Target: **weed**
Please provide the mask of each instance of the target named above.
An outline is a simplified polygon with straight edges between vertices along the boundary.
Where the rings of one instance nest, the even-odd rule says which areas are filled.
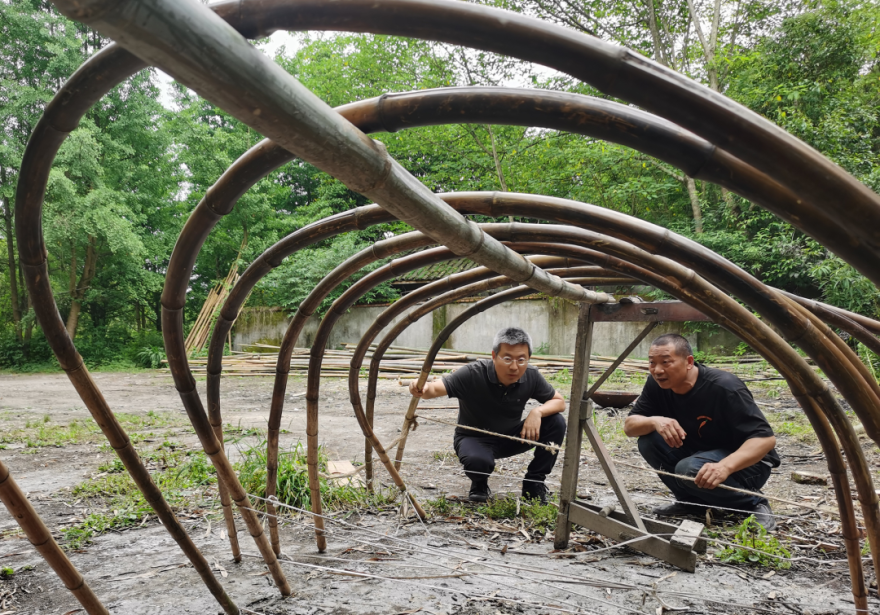
[[[717,363],[719,359],[717,355],[710,353],[706,351],[701,351],[699,350],[694,352],[694,361],[700,363],[704,364],[708,364]]]
[[[101,467],[102,471],[109,472],[106,476],[77,485],[72,491],[72,496],[92,499],[102,504],[101,508],[112,510],[112,515],[101,512],[91,512],[84,521],[69,528],[61,529],[66,549],[78,549],[87,544],[94,536],[110,530],[138,525],[146,515],[153,514],[153,510],[128,474],[117,470],[123,466],[117,459]],[[216,482],[214,471],[203,452],[160,450],[144,455],[145,460],[165,463],[164,469],[152,473],[153,480],[163,493],[172,507],[182,507],[192,502],[194,494],[203,492],[204,487]]]
[[[732,542],[748,549],[733,547],[726,548],[718,553],[718,559],[723,562],[752,564],[757,566],[787,569],[791,566],[790,562],[779,557],[790,558],[790,552],[782,546],[774,536],[768,534],[766,530],[756,521],[754,516],[749,516],[742,522],[733,538]]]
[[[0,578],[6,580],[12,578],[15,572],[12,567],[5,566],[0,569]]]
[[[144,346],[139,350],[135,356],[135,363],[140,367],[156,369],[160,367],[162,363],[166,358],[165,351],[161,347],[155,346]]]
[[[557,389],[572,384],[572,375],[568,368],[564,368],[548,376],[547,379],[549,383]]]
[[[115,458],[110,461],[106,463],[99,465],[98,468],[99,472],[114,473],[119,473],[124,472],[125,468],[121,461],[117,458]]]
[[[432,451],[432,456],[435,461],[445,462],[448,461],[453,461],[457,460],[457,456],[453,451],[445,450]]]
[[[475,515],[498,520],[521,518],[529,527],[543,531],[554,530],[558,511],[555,505],[549,504],[543,505],[536,501],[519,499],[519,513],[517,513],[517,498],[507,497],[498,497],[485,504],[474,507],[448,500],[444,496],[424,502],[425,507],[430,513],[446,516],[465,517],[471,515]]]
[[[306,450],[301,442],[298,442],[288,450],[279,452],[276,496],[281,503],[300,508],[310,509],[311,499],[308,480]],[[345,507],[366,506],[387,503],[393,499],[392,495],[372,494],[365,489],[356,487],[338,481],[319,478],[323,505],[328,511]],[[248,493],[265,498],[266,478],[266,442],[264,441],[241,452],[242,460],[235,465],[242,485]],[[327,458],[322,446],[318,448],[318,469],[324,474],[327,470]]]
[[[791,437],[801,442],[809,443],[817,441],[815,432],[805,415],[801,414],[775,413],[768,413],[765,415],[776,435],[783,435]]]

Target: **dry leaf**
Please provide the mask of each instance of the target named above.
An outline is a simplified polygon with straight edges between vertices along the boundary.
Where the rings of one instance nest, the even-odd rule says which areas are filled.
[[[776,573],[775,571],[771,571],[762,576],[763,579],[768,579],[775,575]]]

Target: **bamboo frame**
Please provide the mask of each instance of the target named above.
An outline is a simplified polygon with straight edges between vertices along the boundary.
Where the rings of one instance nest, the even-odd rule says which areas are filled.
[[[7,466],[0,460],[0,498],[10,514],[19,524],[33,546],[46,561],[65,586],[74,596],[89,615],[109,615],[109,611],[91,589],[85,580],[53,538],[50,532],[12,476]]]
[[[461,254],[469,254],[514,279],[535,276],[530,282],[552,294],[602,301],[529,266],[455,214],[405,174],[387,154],[318,102],[293,79],[278,72],[210,14],[211,8],[249,37],[264,35],[271,29],[318,28],[409,35],[476,47],[542,63],[587,81],[604,92],[660,113],[693,133],[645,113],[632,124],[615,124],[613,112],[594,115],[606,119],[605,128],[590,127],[636,143],[697,178],[714,181],[762,205],[810,234],[877,283],[880,278],[880,198],[809,147],[739,105],[629,51],[518,15],[447,0],[389,0],[378,4],[364,0],[343,0],[329,4],[315,0],[238,0],[207,7],[168,0],[110,3],[103,0],[56,0],[61,11],[119,39],[159,64],[237,117],[324,168]],[[21,261],[37,316],[61,364],[132,476],[227,612],[237,612],[155,488],[64,331],[48,283],[40,218],[48,171],[60,145],[94,101],[146,63],[113,44],[85,63],[51,101],[33,134],[24,157],[16,199],[16,225]],[[592,211],[566,212],[575,218],[553,217],[564,210],[551,198],[538,207],[523,195],[498,195],[481,212],[546,209],[538,217],[594,228],[680,262],[749,305],[807,350],[853,406],[871,438],[880,441],[880,390],[859,365],[857,357],[811,315],[724,260],[661,229]],[[206,451],[217,445],[219,409],[206,418],[184,357],[180,357],[183,298],[178,295],[207,232],[257,177],[232,173],[220,190],[227,200],[215,210],[209,193],[180,238],[197,240],[198,246],[172,262],[163,299],[169,358],[175,355],[174,380]],[[826,415],[831,420],[849,457],[859,442],[829,391],[803,372],[799,363],[789,372],[792,388],[814,425],[828,457],[839,505],[850,487]],[[457,102],[484,123],[531,123],[543,116],[530,102],[556,100],[542,119],[553,128],[570,127],[584,120],[561,98],[507,91],[497,96],[471,91]],[[364,130],[390,128],[444,121],[440,94],[431,99],[412,95],[383,98],[346,110]],[[711,302],[721,323],[734,323],[768,353],[784,356],[777,337],[755,326],[695,277],[673,278],[688,303]],[[877,497],[858,458],[852,468],[868,526],[876,522]],[[248,152],[267,172],[291,157],[278,146],[265,142]],[[211,454],[221,480],[234,488],[237,482],[222,452]],[[825,210],[825,203],[846,198],[850,216],[835,216]],[[868,331],[878,332],[880,324],[856,315],[842,314]],[[130,10],[151,12],[161,18],[127,21]],[[259,109],[249,101],[250,88],[264,88]],[[339,221],[357,226],[367,218],[354,215]],[[266,559],[272,561],[264,540],[254,535]],[[178,21],[162,20],[162,12],[176,10]],[[845,532],[849,557],[854,537]],[[856,596],[856,572],[849,558]],[[711,294],[702,298],[692,286]],[[163,47],[163,35],[173,40]]]

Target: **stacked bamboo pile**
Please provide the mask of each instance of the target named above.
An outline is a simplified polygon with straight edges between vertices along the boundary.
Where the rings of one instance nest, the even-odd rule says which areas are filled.
[[[185,342],[185,348],[188,355],[193,352],[200,352],[203,348],[213,327],[217,310],[221,307],[230,290],[239,278],[237,271],[238,266],[236,261],[225,280],[212,288]]]
[[[256,344],[249,347],[257,350],[253,352],[236,352],[223,358],[223,372],[228,375],[271,375],[275,373],[278,348],[264,344]],[[395,378],[417,375],[421,369],[428,350],[401,346],[391,346],[384,355],[380,365],[380,378]],[[356,344],[346,343],[339,349],[326,349],[321,372],[323,377],[347,377],[351,360]],[[435,374],[453,371],[470,362],[490,357],[490,353],[463,352],[452,350],[440,350],[431,370]],[[533,355],[529,363],[547,374],[553,374],[565,369],[571,371],[574,359],[570,356]],[[310,348],[296,348],[291,359],[291,375],[303,375],[307,373]],[[629,373],[647,373],[647,361],[627,360],[618,368]],[[594,371],[604,370],[616,358],[594,356],[591,365]],[[194,373],[205,373],[206,358],[195,358],[190,360],[190,365]],[[367,369],[376,345],[372,345],[364,360],[363,369]],[[261,352],[264,348],[269,352]]]
[[[235,352],[223,358],[223,371],[225,375],[248,376],[267,376],[275,374],[278,347],[265,344],[255,344],[248,347],[255,350],[250,352]],[[416,376],[420,373],[427,350],[401,346],[391,346],[384,355],[380,365],[380,378],[395,379]],[[712,362],[712,366],[730,371],[749,381],[780,378],[778,373],[756,357],[725,357],[722,365]],[[347,377],[356,343],[346,343],[339,349],[326,349],[321,371],[322,377]],[[440,374],[455,370],[468,363],[481,359],[490,358],[490,353],[466,352],[444,349],[439,352],[432,367],[432,373]],[[573,370],[573,356],[539,355],[531,356],[530,365],[538,368],[543,374],[552,375],[564,370]],[[308,371],[310,348],[295,348],[290,363],[290,375],[306,375]],[[646,360],[627,359],[617,369],[633,376],[648,376],[648,364]],[[600,374],[617,358],[593,354],[591,358],[591,373]],[[205,374],[206,357],[189,359],[191,368],[194,374]],[[371,345],[362,365],[361,372],[365,376],[376,345]]]
[[[232,264],[226,278],[211,290],[192,328],[185,341],[186,355],[201,352],[212,330],[216,319],[217,311],[221,308],[226,297],[239,278],[238,269],[241,256],[247,245],[247,234],[245,234],[238,254]],[[229,347],[232,347],[230,331]]]

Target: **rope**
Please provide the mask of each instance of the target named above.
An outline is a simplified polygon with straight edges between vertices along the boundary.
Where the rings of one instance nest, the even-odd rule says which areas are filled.
[[[551,444],[547,444],[517,437],[493,432],[470,426],[445,421],[438,419],[426,417],[421,415],[412,417],[465,429],[493,436],[511,440],[537,447],[543,448],[549,452],[554,452],[558,453],[562,447]]]
[[[482,565],[487,565],[487,561],[482,558],[474,559],[457,551],[449,549],[439,549],[435,547],[426,547],[401,538],[380,533],[370,529],[356,526],[335,518],[323,515],[316,515],[310,511],[281,503],[274,499],[270,500],[253,494],[247,494],[255,500],[271,501],[277,506],[294,510],[305,515],[320,516],[330,521],[351,528],[355,530],[377,535],[380,539],[390,540],[407,545],[418,551],[435,555],[441,554],[458,558],[467,563]],[[645,592],[649,595],[654,595],[654,588],[649,588],[634,584],[611,582],[605,579],[594,578],[588,574],[584,576],[572,577],[582,583],[586,580],[588,585],[595,587],[609,587],[617,589],[627,589]],[[739,604],[728,601],[721,601],[698,594],[673,590],[656,590],[656,593],[685,597],[707,602],[739,607],[762,612],[773,613],[773,611],[751,605]],[[475,576],[485,575],[492,576],[508,576],[514,579],[537,582],[555,589],[583,597],[587,596],[556,585],[538,581],[533,578],[525,578],[515,574],[486,571],[470,573]],[[493,559],[492,565],[496,567],[548,575],[559,575],[535,568],[507,565]],[[639,537],[633,540],[597,550],[574,554],[575,555],[588,555],[595,552],[612,550],[647,537]],[[839,563],[846,564],[848,560],[821,560],[805,558],[791,558],[791,560],[810,561],[817,563],[828,564]],[[349,536],[351,540],[376,547],[392,548],[388,546]],[[274,516],[280,520],[289,522],[291,518],[285,518],[252,509],[256,512],[268,516]],[[599,599],[598,602],[626,610],[632,610],[617,604],[609,603]],[[452,570],[458,570],[435,561],[435,566]],[[707,537],[706,540],[723,544],[732,544]],[[305,531],[314,531],[313,525],[301,528]],[[860,613],[865,611],[853,607],[853,612]],[[780,556],[772,556],[782,560],[790,559]],[[731,545],[740,548],[749,549],[740,545]],[[495,599],[504,599],[493,595]],[[561,577],[569,578],[566,574]],[[579,606],[573,605],[577,608],[584,608]],[[501,584],[507,587],[511,587],[506,584]],[[801,604],[801,606],[814,606]],[[358,559],[358,563],[364,563]],[[529,593],[537,593],[525,590]],[[595,584],[589,582],[591,579]]]
[[[720,484],[716,488],[761,498],[822,513],[840,516],[840,512],[830,507],[821,508],[778,497]],[[418,418],[451,426],[459,427],[493,436],[512,440],[536,446],[542,447],[550,452],[560,452],[561,447],[497,433],[465,425],[462,425],[420,415]],[[640,470],[654,473],[692,482],[695,482],[695,477],[681,475],[615,460],[616,464]],[[857,520],[864,520],[857,516]]]

